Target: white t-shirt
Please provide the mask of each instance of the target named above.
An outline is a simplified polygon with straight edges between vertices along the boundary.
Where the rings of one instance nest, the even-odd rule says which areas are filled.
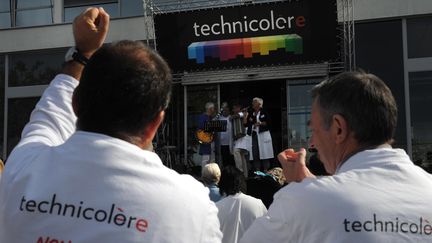
[[[255,219],[264,215],[268,212],[261,200],[242,193],[237,193],[237,194],[226,197],[217,202],[216,205],[218,207],[219,211],[218,215],[220,222],[221,229],[223,233],[223,243],[236,243],[240,240],[244,233],[252,224]]]
[[[432,176],[413,164],[403,150],[388,148],[379,148],[358,153],[345,162],[339,169],[336,175],[314,179],[306,179],[300,183],[292,183],[276,193],[267,215],[256,220],[240,241],[244,243],[265,242],[320,242],[325,243],[354,242],[432,242]]]
[[[33,242],[164,242],[168,243],[175,242],[220,242],[222,237],[217,216],[217,209],[208,196],[208,189],[189,176],[183,176],[165,167],[155,153],[143,150],[128,142],[101,134],[84,132],[75,132],[75,118],[72,111],[71,102],[72,93],[78,82],[67,75],[58,75],[51,83],[34,110],[28,123],[23,131],[21,140],[10,156],[0,182],[0,242],[28,243]]]

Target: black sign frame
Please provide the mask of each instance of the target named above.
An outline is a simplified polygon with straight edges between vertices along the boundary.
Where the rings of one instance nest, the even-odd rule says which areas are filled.
[[[329,62],[335,62],[340,60],[341,39],[337,19],[337,9],[336,0],[297,0],[242,5],[228,7],[158,14],[154,16],[157,51],[167,60],[174,73],[209,70],[278,65]],[[260,43],[256,46],[247,42]]]

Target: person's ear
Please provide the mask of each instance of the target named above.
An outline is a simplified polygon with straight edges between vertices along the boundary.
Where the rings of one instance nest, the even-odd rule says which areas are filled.
[[[334,136],[335,142],[336,144],[340,144],[344,142],[348,137],[349,133],[349,128],[346,119],[342,116],[338,114],[334,114],[336,115],[333,115],[332,123],[332,132]]]
[[[146,148],[150,148],[150,146],[155,135],[160,125],[164,119],[165,113],[165,111],[160,111],[156,117],[150,122],[144,130],[143,134],[142,135],[143,147]]]

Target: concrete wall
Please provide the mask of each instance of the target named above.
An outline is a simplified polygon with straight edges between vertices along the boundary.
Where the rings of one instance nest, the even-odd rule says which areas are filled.
[[[54,25],[35,27],[19,28],[0,30],[0,53],[4,53],[18,51],[33,50],[53,48],[73,46],[74,42],[72,32],[72,28],[71,24],[60,24],[58,25]],[[144,40],[147,38],[145,28],[145,21],[144,17],[136,17],[132,18],[115,19],[110,22],[110,30],[107,37],[106,42],[110,42],[123,39],[138,40]],[[150,31],[150,38],[153,38],[153,31]]]
[[[72,46],[74,44],[71,29],[71,24],[56,24],[54,25],[35,27],[0,30],[0,53],[62,47]],[[357,21],[376,19],[391,18],[403,16],[432,14],[432,0],[353,0],[354,6],[354,19]],[[133,17],[135,18],[116,19],[112,20],[109,35],[108,33],[107,42],[123,39],[142,40],[147,38],[145,32],[144,17]],[[55,0],[57,8],[56,13],[61,13],[62,1]],[[56,23],[61,19],[61,15],[55,15]],[[148,37],[153,39],[153,36]]]
[[[354,20],[367,20],[372,19],[391,18],[403,16],[420,15],[428,14],[432,14],[432,0],[353,0],[354,4]]]

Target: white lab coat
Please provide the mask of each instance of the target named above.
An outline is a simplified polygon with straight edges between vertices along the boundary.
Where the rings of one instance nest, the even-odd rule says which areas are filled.
[[[261,160],[265,159],[269,159],[274,158],[274,154],[273,150],[272,139],[270,132],[271,131],[264,131],[266,132],[257,133],[259,149],[260,158]],[[251,154],[251,160],[253,160],[253,153],[249,153]]]
[[[237,243],[256,218],[260,217],[266,214],[267,210],[265,206],[260,199],[255,198],[244,194],[240,192],[234,195],[227,196],[216,203],[219,211],[217,216],[219,217],[221,230],[223,234],[223,243]]]
[[[43,94],[22,134],[22,139],[10,156],[0,182],[0,242],[26,243],[31,242],[164,242],[220,242],[222,237],[217,216],[217,209],[208,196],[208,189],[189,176],[183,176],[165,167],[155,153],[143,150],[132,144],[119,139],[95,133],[75,131],[75,120],[71,104],[72,93],[78,83],[75,79],[65,75],[58,75]]]
[[[269,159],[275,158],[274,157],[274,153],[273,149],[272,138],[270,132],[270,131],[259,132],[260,127],[259,126],[254,129],[257,133],[257,135],[259,150],[260,160]],[[262,111],[259,111],[256,116],[257,121],[260,122],[261,112]],[[252,151],[250,154],[250,160],[254,160]],[[252,150],[252,143],[251,145],[251,152]],[[252,137],[251,139],[251,144],[252,142]],[[265,114],[261,115],[264,116],[264,115]]]
[[[252,140],[251,136],[247,135],[247,129],[249,128],[246,128],[246,135],[235,140],[234,141],[234,149],[240,149],[247,150],[250,154],[252,151]],[[243,112],[239,112],[238,115],[239,115],[242,120],[244,116],[244,114]]]
[[[300,183],[292,183],[276,193],[267,215],[256,220],[240,241],[244,243],[275,242],[317,242],[328,243],[351,242],[432,242],[432,176],[413,164],[402,149],[380,148],[357,153],[344,163],[335,175],[316,179],[306,179]]]

